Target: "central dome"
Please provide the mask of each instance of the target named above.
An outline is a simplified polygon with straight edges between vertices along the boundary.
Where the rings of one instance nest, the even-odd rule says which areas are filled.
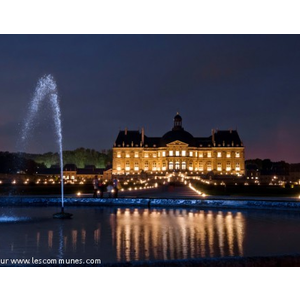
[[[193,145],[194,141],[194,137],[188,132],[183,129],[181,130],[173,130],[166,133],[162,138],[162,139],[166,145],[167,144],[177,140],[181,141],[190,145]]]
[[[193,145],[194,143],[194,138],[189,132],[185,131],[183,127],[182,126],[182,117],[181,117],[178,112],[174,118],[174,126],[172,130],[167,132],[162,138],[163,143],[164,145],[172,142],[177,140],[181,141],[190,145]]]

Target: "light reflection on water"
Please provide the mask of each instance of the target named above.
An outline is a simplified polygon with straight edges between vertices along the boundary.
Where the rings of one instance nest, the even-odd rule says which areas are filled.
[[[109,208],[73,207],[67,210],[75,215],[73,220],[54,220],[51,215],[58,210],[52,207],[27,207],[25,208],[9,208],[10,215],[20,218],[27,217],[29,221],[15,222],[0,222],[0,258],[84,258],[99,258],[104,262],[182,259],[207,257],[273,255],[300,252],[300,241],[296,238],[300,232],[300,215],[295,212],[246,211],[177,209]],[[6,208],[1,207],[0,214],[5,215]]]
[[[118,209],[116,214],[110,216],[115,219],[116,227],[116,253],[118,261],[126,261],[155,258],[156,259],[182,259],[199,257],[230,256],[238,255],[243,257],[243,243],[245,228],[245,220],[241,213],[222,212],[214,213],[211,211],[206,212],[202,211],[172,210],[142,210]]]

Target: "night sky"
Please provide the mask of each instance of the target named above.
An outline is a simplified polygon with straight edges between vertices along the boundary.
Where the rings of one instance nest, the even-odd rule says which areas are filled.
[[[161,136],[172,128],[174,116],[178,110],[183,119],[183,127],[196,137],[210,136],[212,128],[219,129],[237,129],[245,146],[246,158],[269,158],[275,161],[300,162],[300,35],[0,35],[0,151],[18,151],[18,141],[23,122],[38,79],[45,74],[52,74],[58,86],[62,115],[64,150],[73,150],[79,147],[92,148],[100,151],[112,147],[119,131],[127,126],[129,130],[135,130],[145,127],[145,134],[149,136]],[[25,152],[40,153],[57,150],[51,126],[51,114],[45,102],[45,108],[40,113],[35,130]]]

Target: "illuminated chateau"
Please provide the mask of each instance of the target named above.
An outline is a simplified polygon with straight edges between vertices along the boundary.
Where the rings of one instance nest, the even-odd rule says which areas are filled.
[[[177,171],[193,174],[235,175],[245,175],[244,152],[244,147],[236,130],[212,130],[211,136],[207,137],[194,137],[182,127],[182,119],[178,112],[174,119],[174,124],[173,128],[161,137],[149,137],[145,135],[144,129],[133,131],[126,130],[120,131],[113,147],[113,167],[112,172],[114,175],[137,174],[144,172],[151,174],[172,172]]]

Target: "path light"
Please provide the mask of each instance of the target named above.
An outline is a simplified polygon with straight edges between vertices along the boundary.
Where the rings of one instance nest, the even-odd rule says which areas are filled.
[[[77,196],[81,196],[81,192],[79,192],[78,191]]]

